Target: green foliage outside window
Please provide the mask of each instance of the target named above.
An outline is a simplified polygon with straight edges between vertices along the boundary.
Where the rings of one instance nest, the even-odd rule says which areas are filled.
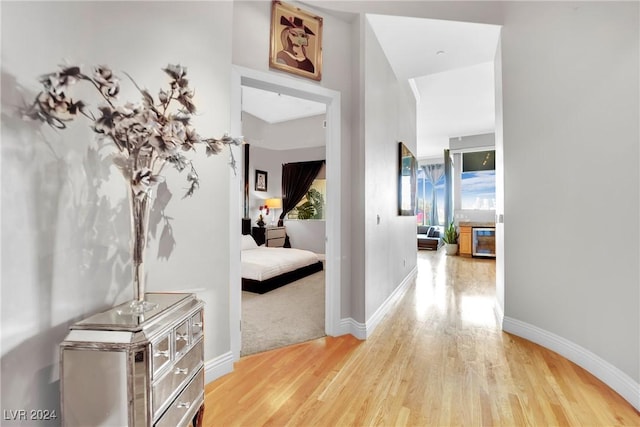
[[[323,211],[324,199],[322,195],[318,190],[311,188],[308,192],[306,197],[306,201],[296,207],[298,215],[298,219],[323,219]]]
[[[324,219],[324,215],[325,197],[323,193],[326,187],[326,182],[323,178],[318,180],[315,180],[305,197],[288,215],[288,219],[309,220],[320,220]]]

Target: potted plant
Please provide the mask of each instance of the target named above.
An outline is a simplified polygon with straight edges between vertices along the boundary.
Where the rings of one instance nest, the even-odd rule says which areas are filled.
[[[269,214],[269,210],[268,206],[261,206],[263,205],[259,206],[259,211],[260,213],[258,219],[256,223],[260,228],[264,228],[266,224],[264,220],[263,214],[268,215]]]
[[[458,235],[457,231],[453,222],[451,222],[445,230],[443,240],[445,244],[445,250],[447,255],[455,255],[458,250]]]

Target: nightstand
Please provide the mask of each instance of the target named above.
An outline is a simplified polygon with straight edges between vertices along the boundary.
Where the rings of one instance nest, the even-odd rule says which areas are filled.
[[[286,230],[284,226],[280,227],[267,227],[265,235],[266,243],[266,247],[284,247],[286,234]]]
[[[252,235],[258,246],[265,244],[265,227],[252,227],[251,235]]]

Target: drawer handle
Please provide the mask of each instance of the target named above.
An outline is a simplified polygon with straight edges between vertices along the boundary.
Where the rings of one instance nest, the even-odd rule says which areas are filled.
[[[202,328],[203,324],[202,322],[195,322],[194,321],[193,326],[200,328]]]
[[[154,357],[162,357],[169,358],[169,351],[167,350],[163,351],[159,351],[154,354]]]
[[[188,335],[189,334],[176,334],[176,341],[178,341],[182,340],[187,341]]]
[[[175,406],[178,408],[183,408],[187,409],[190,408],[191,404],[191,402],[180,402]]]
[[[174,374],[178,375],[181,374],[187,375],[188,371],[188,368],[176,368],[174,372]]]

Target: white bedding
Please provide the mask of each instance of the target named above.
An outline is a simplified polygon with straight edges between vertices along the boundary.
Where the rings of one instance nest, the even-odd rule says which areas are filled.
[[[260,247],[252,249],[245,249],[241,251],[242,277],[259,281],[263,281],[287,272],[306,266],[317,263],[319,260],[315,253],[305,250],[290,248],[268,247]]]

